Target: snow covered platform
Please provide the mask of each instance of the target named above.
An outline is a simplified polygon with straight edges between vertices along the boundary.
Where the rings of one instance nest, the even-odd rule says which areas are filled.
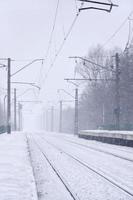
[[[32,168],[30,162],[26,137],[23,133],[13,133],[11,134],[4,134],[0,135],[0,200],[37,200],[36,190],[33,173]]]
[[[82,138],[93,140],[95,140],[107,143],[121,145],[133,147],[133,131],[116,131],[100,130],[82,130],[81,132],[80,130],[79,137]]]

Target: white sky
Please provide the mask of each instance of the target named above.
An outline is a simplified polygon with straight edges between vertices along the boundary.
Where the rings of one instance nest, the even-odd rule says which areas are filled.
[[[73,77],[74,69],[74,61],[67,58],[73,55],[85,56],[92,46],[99,44],[104,44],[107,39],[111,36],[125,19],[133,9],[133,0],[111,0],[120,6],[117,8],[113,8],[112,12],[109,13],[93,10],[82,11],[71,33],[53,67],[45,83],[42,80],[46,73],[58,49],[74,18],[76,13],[75,0],[60,0],[59,8],[52,43],[47,60],[44,63],[44,67],[41,74],[42,89],[38,97],[46,103],[49,100],[55,101],[58,99],[57,94],[57,88],[64,88],[73,93],[72,87],[64,81],[64,78],[69,77]],[[42,58],[45,58],[53,22],[57,0],[0,0],[0,57],[3,58],[11,57],[13,59],[18,60]],[[39,85],[39,78],[41,63],[38,62],[17,75],[11,80],[16,81],[22,81],[35,82]],[[116,36],[106,46],[106,48],[112,48],[116,46],[124,47],[127,41],[128,35],[128,21]],[[12,72],[16,71],[20,67],[28,62],[12,62]],[[4,72],[0,71],[2,78],[0,82],[2,87],[6,87],[6,82]],[[23,99],[33,99],[34,96],[32,91],[24,95]],[[18,90],[18,94],[20,94],[27,88],[23,86],[16,86]],[[78,8],[81,2],[77,2]],[[15,88],[15,85],[11,86]],[[103,1],[108,2],[108,0]]]

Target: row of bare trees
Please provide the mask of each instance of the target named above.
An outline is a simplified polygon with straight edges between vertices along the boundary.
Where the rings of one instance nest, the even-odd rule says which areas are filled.
[[[3,108],[2,109],[2,104],[0,104],[0,134],[4,132],[5,132],[5,118]]]
[[[132,47],[127,50],[123,52],[117,48],[112,51],[106,51],[100,46],[95,47],[97,48],[92,48],[89,52],[85,59],[80,61],[76,66],[76,70],[77,74],[79,74],[81,78],[90,80],[85,81],[85,86],[79,99],[79,129],[98,129],[96,128],[103,129],[115,129],[116,111],[116,88],[115,81],[116,77],[115,70],[116,69],[115,56],[116,52],[120,53],[119,54],[119,64],[120,72],[119,70],[120,82],[119,86],[120,100],[120,129],[125,130],[133,130],[133,51]],[[65,131],[71,131],[70,126],[74,110],[70,108],[64,111],[64,117]]]

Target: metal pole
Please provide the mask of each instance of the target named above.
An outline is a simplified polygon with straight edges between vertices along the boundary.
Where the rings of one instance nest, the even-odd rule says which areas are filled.
[[[16,88],[14,88],[14,131],[16,131],[17,127],[16,113]]]
[[[51,132],[53,132],[54,126],[54,106],[52,106],[51,109]]]
[[[60,110],[59,123],[59,131],[61,134],[62,130],[62,101],[60,101]]]
[[[119,130],[120,128],[120,71],[119,62],[120,62],[118,53],[117,52],[115,56],[116,66],[116,106],[115,110],[116,122],[116,129]]]
[[[45,130],[45,125],[46,127],[45,122],[45,111],[43,109],[42,116],[42,129]]]
[[[46,110],[46,131],[50,130],[49,129],[49,125],[48,122],[49,124],[48,115],[48,110]]]
[[[20,131],[20,103],[18,103],[18,131]]]
[[[102,111],[102,123],[104,129],[105,127],[105,106],[103,102]]]
[[[8,62],[7,73],[7,133],[10,134],[11,132],[11,60],[12,59],[8,58]]]
[[[21,129],[21,105],[22,104],[18,103],[18,131],[22,130]]]
[[[23,107],[21,103],[20,105],[20,131],[24,130],[23,129],[23,123],[22,110]]]
[[[18,103],[18,131],[21,131],[22,129],[22,104],[20,103]]]
[[[7,119],[6,108],[6,101],[7,95],[5,95],[4,98],[4,117],[6,121],[5,125],[7,123]]]
[[[75,91],[75,113],[74,126],[74,135],[77,135],[78,133],[78,88],[76,88]]]

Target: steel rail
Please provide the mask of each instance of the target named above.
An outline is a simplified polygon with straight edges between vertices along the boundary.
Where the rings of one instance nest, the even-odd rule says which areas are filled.
[[[118,188],[124,192],[128,194],[128,195],[133,197],[133,193],[129,191],[127,191],[129,190],[123,187],[111,178],[112,177],[106,176],[105,177],[104,172],[100,172],[100,170],[94,169],[96,168],[90,166],[86,163],[80,160],[74,156],[73,156],[70,154],[61,149],[54,144],[52,144],[48,141],[45,139],[41,137],[44,141],[53,147],[58,150],[58,151],[63,153],[77,162],[82,166],[83,166],[87,169],[93,172],[104,179],[110,183],[114,186]]]
[[[69,185],[64,178],[52,163],[48,157],[44,152],[40,146],[35,140],[35,139],[32,138],[32,139],[42,154],[43,156],[49,164],[55,173],[63,184],[68,192],[72,198],[74,200],[80,200],[78,196],[77,197],[77,193],[76,195],[72,190]]]
[[[102,153],[110,155],[121,159],[124,160],[128,161],[133,163],[133,159],[129,159],[125,157],[121,156],[118,155],[110,152],[106,151],[93,147],[83,144],[80,144],[80,143],[69,140],[68,139],[60,138],[61,140],[71,143],[75,144],[79,146],[83,146],[82,147],[90,149],[98,152],[102,152]]]

